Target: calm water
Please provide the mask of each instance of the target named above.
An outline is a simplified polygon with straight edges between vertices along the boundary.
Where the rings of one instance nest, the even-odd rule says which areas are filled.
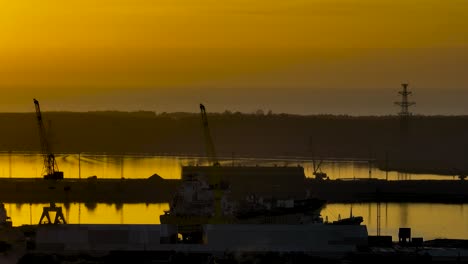
[[[380,217],[381,235],[392,235],[394,240],[398,240],[398,229],[401,227],[408,227],[412,228],[412,237],[423,237],[425,240],[439,238],[449,238],[468,239],[468,204],[441,204],[419,203],[381,203],[380,208]],[[337,219],[340,213],[342,218],[349,216],[351,206],[354,216],[362,216],[364,220],[363,224],[367,225],[368,231],[370,235],[377,235],[377,203],[363,203],[361,204],[330,204],[321,211],[322,218],[328,216],[328,220],[332,221]]]
[[[175,179],[180,178],[181,166],[186,165],[207,164],[203,158],[185,157],[120,156],[107,155],[79,154],[57,155],[57,160],[60,170],[65,172],[65,178],[84,178],[95,175],[100,178],[147,178],[156,173],[167,179]],[[396,241],[399,227],[412,227],[413,236],[421,236],[426,239],[430,239],[443,237],[468,239],[468,204],[462,205],[397,203],[381,204],[381,215],[380,219],[382,235],[392,235]],[[168,204],[83,204],[73,203],[66,206],[62,204],[65,216],[69,223],[157,224],[163,211],[168,209]],[[372,167],[366,162],[330,162],[323,164],[321,168],[333,179],[340,178],[376,178],[393,180],[404,179],[454,179],[451,177],[436,175],[415,175],[392,172],[387,173]],[[42,157],[38,154],[18,153],[1,153],[0,158],[0,177],[42,177],[43,163]],[[26,224],[37,224],[41,215],[43,204],[6,204],[6,208],[15,226]],[[313,167],[312,162],[287,160],[280,161],[240,159],[222,161],[223,166],[245,166],[249,165],[272,166],[304,166],[306,177],[313,177]],[[353,204],[353,213],[364,217],[364,223],[368,226],[369,234],[376,234],[377,218],[377,204]],[[322,216],[330,221],[337,220],[339,215],[347,217],[351,208],[351,204],[329,204],[322,212]]]
[[[160,224],[159,216],[169,209],[168,203],[156,204],[147,204],[143,203],[137,204],[111,204],[101,203],[89,204],[79,203],[63,204],[57,203],[56,206],[61,206],[67,223],[76,224]],[[44,206],[49,206],[49,204],[19,204],[5,203],[6,212],[12,219],[14,226],[19,226],[25,224],[38,224]]]
[[[166,179],[175,179],[180,178],[181,170],[181,166],[186,165],[207,165],[206,160],[202,158],[184,157],[125,156],[82,154],[71,154],[69,155],[57,155],[57,162],[60,170],[63,171],[66,178],[84,178],[95,175],[99,178],[147,178],[156,173]],[[374,178],[394,180],[405,179],[457,179],[449,176],[419,174],[406,174],[394,172],[387,173],[379,170],[371,166],[366,162],[328,162],[322,164],[321,169],[328,174],[331,179],[342,178]],[[20,177],[24,178],[37,177],[42,177],[43,173],[43,160],[41,155],[38,154],[0,153],[0,177]],[[249,165],[270,166],[295,166],[299,165],[303,166],[307,177],[313,177],[313,166],[311,161],[302,161],[286,160],[280,161],[245,159],[231,159],[220,162],[225,166],[245,166]]]
[[[381,235],[393,235],[393,240],[397,240],[398,227],[412,227],[412,237],[424,237],[425,240],[437,238],[451,238],[468,239],[468,204],[460,205],[435,204],[391,203],[381,205]],[[79,224],[105,223],[116,224],[159,224],[159,215],[169,208],[168,204],[105,204],[101,203],[88,205],[84,204],[73,203],[66,206],[62,204],[56,204],[63,207],[65,217],[68,223]],[[46,204],[5,204],[8,214],[12,218],[14,226],[19,226],[25,224],[37,224],[40,218],[43,206],[49,206]],[[377,218],[377,208],[376,203],[352,204],[353,215],[363,216],[370,235],[376,234]],[[329,221],[337,220],[339,214],[343,217],[348,217],[350,212],[351,204],[329,204],[321,213],[324,218],[328,217]]]

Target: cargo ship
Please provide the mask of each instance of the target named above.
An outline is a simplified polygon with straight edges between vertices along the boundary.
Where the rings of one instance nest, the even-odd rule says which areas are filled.
[[[298,224],[324,222],[319,213],[327,201],[316,198],[294,199],[280,199],[273,197],[264,197],[251,194],[243,199],[237,200],[232,199],[228,185],[220,186],[209,185],[202,177],[193,176],[184,178],[170,205],[170,209],[160,216],[160,220],[162,224],[192,225],[213,224]],[[216,197],[218,192],[221,194],[217,200]]]
[[[169,210],[160,216],[161,225],[42,225],[38,227],[36,241],[38,252],[64,252],[72,254],[79,252],[94,252],[112,257],[113,253],[120,252],[116,260],[122,261],[126,257],[148,254],[148,260],[169,263],[213,263],[213,260],[228,260],[228,263],[251,263],[252,258],[267,259],[272,256],[286,260],[293,258],[317,259],[338,259],[367,245],[368,232],[365,225],[343,225],[324,222],[319,213],[327,201],[305,195],[290,198],[279,191],[268,194],[268,189],[278,190],[279,178],[285,184],[283,188],[288,188],[287,182],[294,184],[304,180],[300,177],[302,168],[288,168],[234,167],[189,167],[182,169],[182,182],[175,193]],[[250,188],[240,188],[240,184],[248,182],[247,178],[251,178],[253,182],[265,182],[260,188],[267,192],[245,192]],[[285,178],[278,175],[293,171],[298,173]],[[179,256],[187,256],[186,260],[178,262],[173,259]],[[164,261],[159,259],[167,254],[171,255]],[[206,257],[202,262],[195,259],[199,256]]]
[[[169,208],[160,218],[161,224],[176,225],[184,243],[199,243],[202,239],[202,229],[204,225],[286,225],[323,224],[323,220],[319,213],[325,205],[327,201],[313,197],[309,197],[304,193],[295,197],[282,194],[281,190],[274,190],[279,185],[287,189],[291,186],[295,187],[305,180],[302,167],[223,167],[207,166],[191,166],[182,168],[182,182],[175,193]],[[249,186],[255,187],[255,179],[263,182],[263,186],[256,187],[264,191],[259,194],[252,189],[242,188],[248,183],[254,184]],[[242,184],[240,180],[246,180]],[[271,192],[265,191],[271,188]]]

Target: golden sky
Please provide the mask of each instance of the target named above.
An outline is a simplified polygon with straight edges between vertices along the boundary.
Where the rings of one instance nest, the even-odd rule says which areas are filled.
[[[53,110],[101,110],[105,109],[171,111],[196,111],[199,101],[211,104],[213,110],[221,111],[225,109],[252,111],[258,108],[268,108],[278,112],[313,113],[321,112],[378,113],[394,113],[392,102],[398,99],[395,95],[401,81],[409,81],[414,89],[420,113],[468,113],[460,99],[461,94],[468,95],[468,1],[463,0],[242,0],[51,0],[0,0],[0,105],[0,111],[33,111],[31,97],[38,97]],[[317,96],[327,103],[321,107],[317,107]],[[365,108],[365,95],[373,98]]]

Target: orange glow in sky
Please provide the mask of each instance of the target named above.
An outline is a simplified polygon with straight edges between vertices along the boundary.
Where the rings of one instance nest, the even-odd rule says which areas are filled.
[[[0,0],[0,91],[5,95],[0,98],[0,111],[32,111],[30,99],[37,96],[53,110],[103,110],[107,109],[169,111],[196,111],[199,101],[209,102],[213,110],[222,111],[226,109],[249,111],[259,108],[271,108],[278,111],[303,113],[334,112],[366,113],[357,106],[363,104],[357,96],[355,103],[344,104],[344,98],[351,99],[346,93],[370,94],[379,102],[389,102],[383,109],[375,103],[366,106],[369,113],[392,113],[392,101],[401,81],[409,81],[418,92],[421,112],[457,113],[467,111],[457,99],[463,94],[468,94],[468,18],[468,2],[464,0],[267,0],[228,0],[224,1],[206,0],[66,0]],[[321,108],[312,106],[317,95],[328,103]],[[449,92],[441,101],[440,93]],[[292,98],[285,98],[284,94],[293,94]],[[301,101],[295,102],[295,98],[308,98]],[[247,99],[253,96],[258,100]]]

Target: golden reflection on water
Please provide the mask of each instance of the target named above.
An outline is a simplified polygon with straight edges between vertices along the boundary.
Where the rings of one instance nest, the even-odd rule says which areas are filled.
[[[180,179],[182,165],[207,165],[206,160],[192,157],[170,157],[101,155],[83,154],[57,155],[57,160],[60,170],[65,172],[65,178],[84,178],[95,175],[99,178],[147,178],[156,173],[166,179]],[[411,227],[413,237],[421,237],[425,239],[444,238],[442,237],[468,239],[468,204],[462,205],[432,204],[398,203],[381,203],[381,235],[392,235],[396,241],[399,227]],[[74,203],[67,205],[57,204],[63,208],[66,219],[69,223],[96,224],[158,224],[160,215],[170,207],[167,203],[159,204],[83,204]],[[394,180],[415,179],[452,179],[452,177],[433,175],[414,175],[391,172],[387,173],[371,167],[365,162],[330,162],[322,164],[322,169],[332,179],[374,178]],[[23,178],[42,177],[43,160],[40,154],[0,153],[0,178],[19,177]],[[11,204],[6,204],[7,213],[12,219],[15,226],[26,224],[37,224],[42,212],[42,207],[49,204]],[[223,166],[252,166],[256,165],[267,166],[303,166],[307,177],[313,177],[313,169],[312,162],[304,162],[238,159],[221,161]],[[362,216],[370,234],[375,236],[377,223],[377,204],[353,204],[353,214]],[[336,220],[339,216],[348,218],[351,204],[329,204],[322,212],[322,216],[330,221]]]
[[[381,235],[392,235],[394,241],[398,240],[398,227],[412,227],[412,237],[422,237],[426,240],[438,238],[449,238],[468,239],[468,204],[453,205],[445,204],[381,203]],[[62,207],[67,223],[79,224],[160,224],[159,217],[170,206],[166,203],[158,204],[107,204],[101,203],[93,204],[73,203],[66,206],[62,204],[56,204]],[[37,224],[42,213],[42,208],[49,204],[18,204],[6,203],[5,207],[9,216],[11,216],[14,226],[19,226],[25,224]],[[377,205],[374,203],[352,204],[353,215],[362,217],[370,235],[376,235],[377,217]],[[349,217],[351,204],[328,204],[321,212],[323,219],[327,217],[330,222],[338,219],[339,214],[342,218]]]
[[[94,175],[100,178],[147,178],[151,176],[155,173],[166,179],[176,179],[180,178],[182,165],[207,165],[207,160],[200,158],[186,157],[137,156],[127,155],[123,156],[115,155],[73,154],[66,155],[57,155],[57,162],[60,170],[64,172],[64,178],[86,178]],[[392,172],[387,173],[371,166],[366,162],[324,162],[321,168],[332,179],[374,178],[394,180],[419,179],[454,179],[453,177],[436,175],[415,175]],[[5,178],[12,177],[25,178],[42,177],[43,173],[43,161],[42,156],[36,153],[32,154],[18,153],[0,153],[0,177]],[[221,161],[223,166],[295,166],[300,165],[304,167],[305,176],[313,178],[313,170],[312,162],[297,161],[287,160],[279,161],[248,159],[242,159],[228,160]]]
[[[110,204],[100,203],[94,204],[72,203],[67,205],[61,204],[55,204],[61,207],[67,223],[74,224],[160,224],[159,216],[165,213],[163,212],[169,209],[169,203],[153,204],[147,204],[143,203],[133,204]],[[7,213],[12,219],[14,227],[28,224],[38,224],[44,206],[49,206],[49,204],[22,204],[6,203],[5,206]]]
[[[64,178],[86,178],[94,175],[100,178],[147,178],[156,173],[166,179],[175,179],[180,178],[181,170],[181,164],[194,164],[201,163],[194,159],[188,159],[172,157],[125,156],[107,155],[76,154],[56,155],[59,170],[64,172]],[[41,155],[37,154],[17,154],[9,155],[6,153],[0,155],[0,177],[6,178],[11,177],[25,178],[42,177],[43,173],[43,160]]]
[[[398,229],[401,227],[407,227],[412,228],[412,237],[423,237],[425,240],[439,238],[449,238],[468,239],[468,204],[440,204],[418,203],[381,203],[380,210],[381,235],[392,235],[394,241],[398,240]],[[352,211],[354,216],[362,216],[364,220],[363,224],[367,225],[369,235],[377,235],[377,203],[352,204]],[[329,221],[337,220],[340,213],[342,218],[349,217],[351,204],[328,204],[321,214],[324,219],[328,216]]]

